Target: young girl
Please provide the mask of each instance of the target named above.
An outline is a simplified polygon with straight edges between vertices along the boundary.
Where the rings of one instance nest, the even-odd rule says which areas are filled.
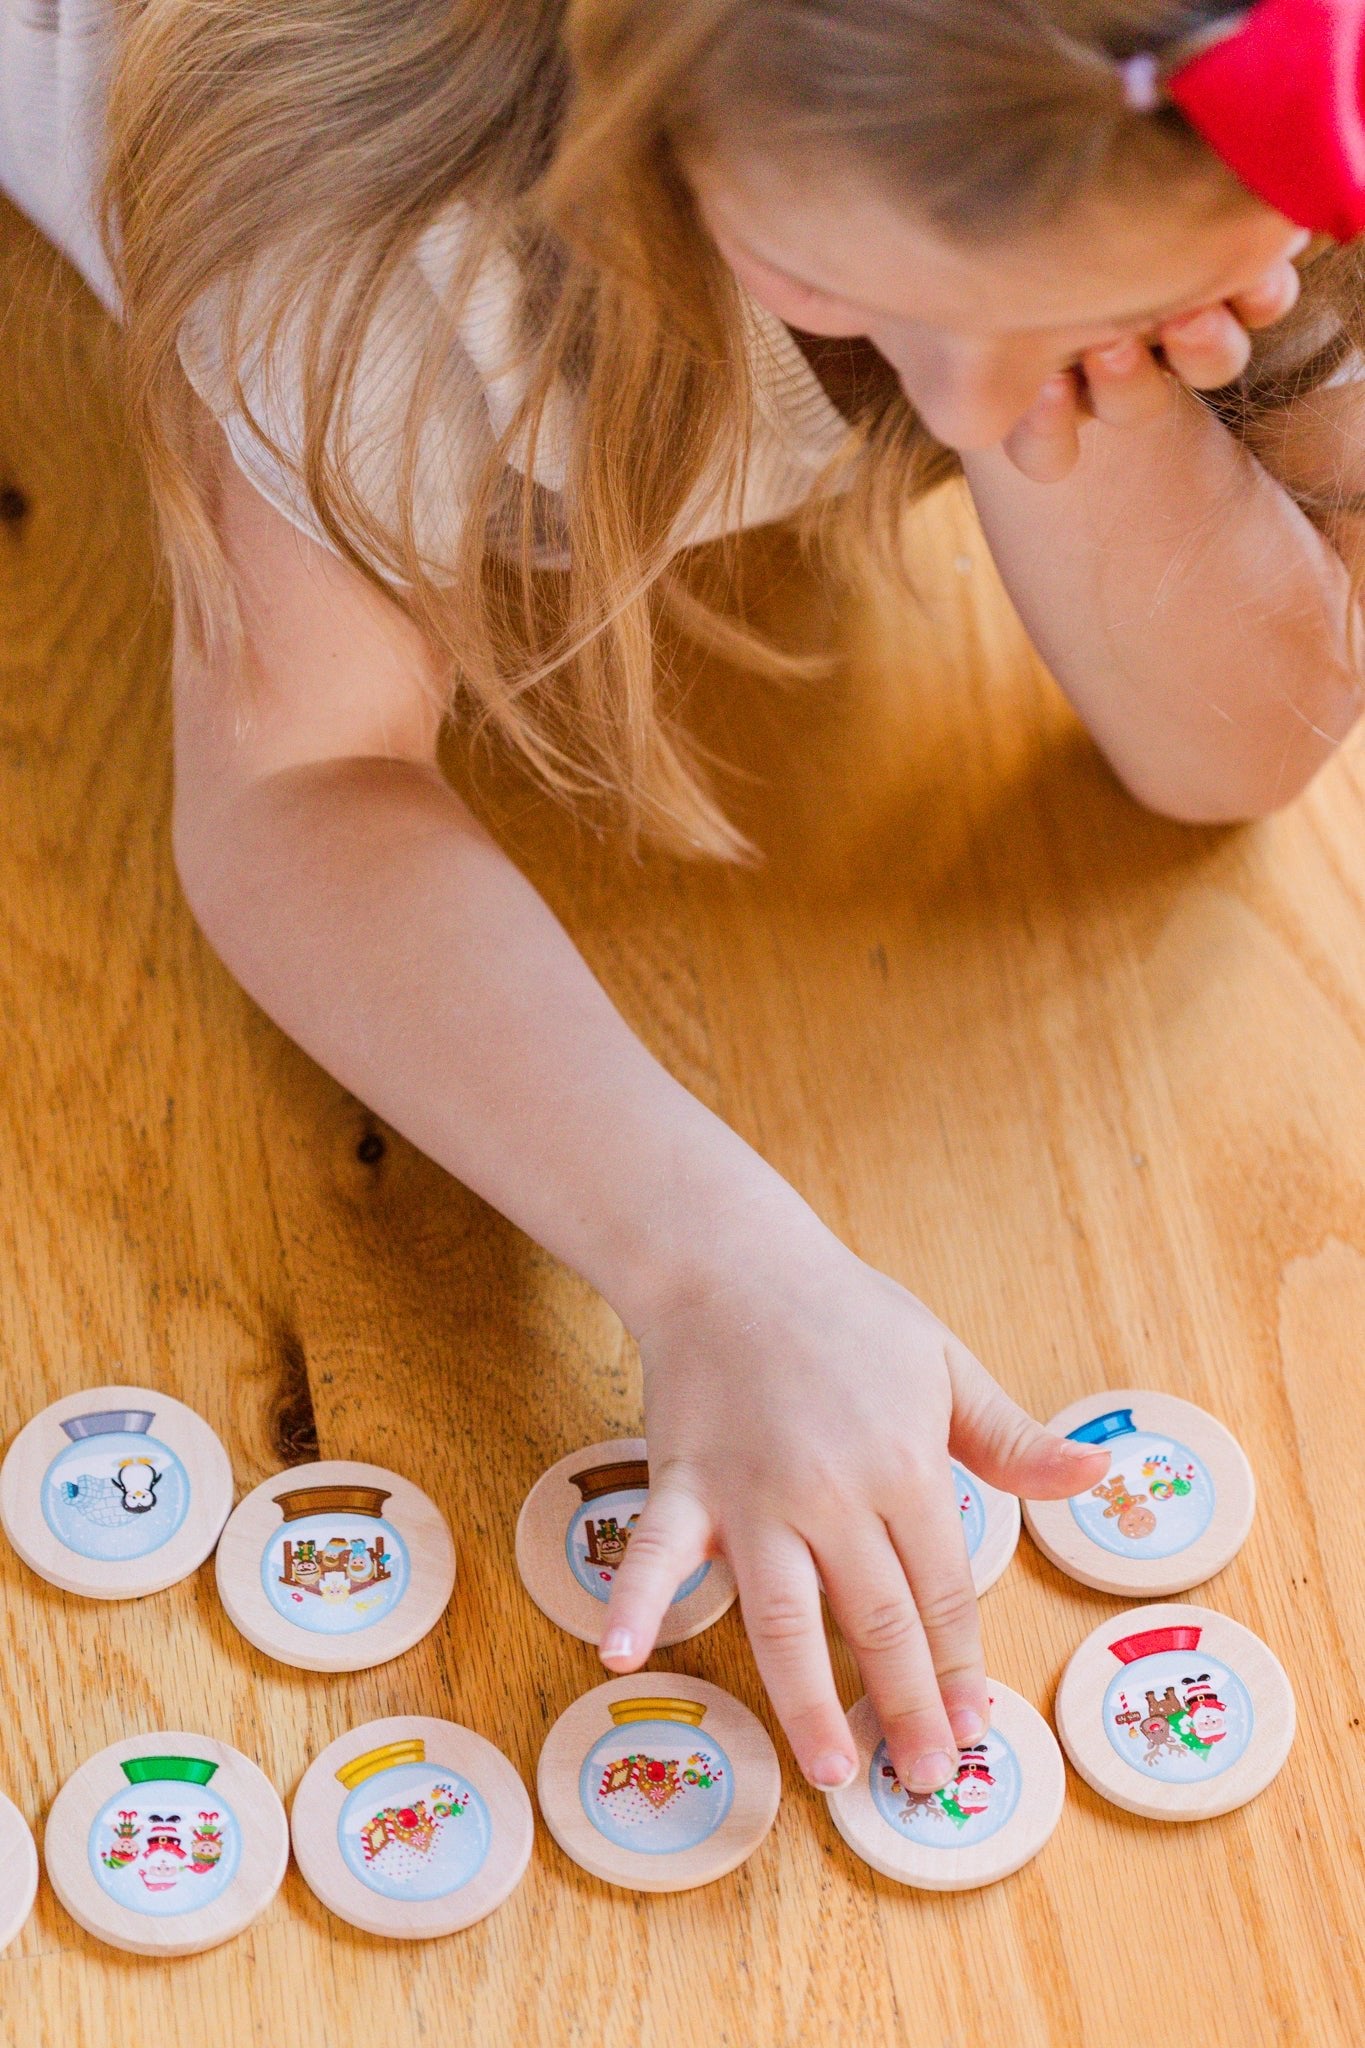
[[[640,1342],[653,1489],[612,1598],[602,1656],[615,1671],[641,1665],[674,1589],[710,1551],[729,1555],[762,1674],[805,1773],[821,1787],[848,1781],[855,1759],[821,1631],[820,1583],[862,1669],[904,1784],[935,1788],[984,1729],[984,1667],[948,1455],[1020,1495],[1067,1496],[1101,1477],[1104,1455],[1045,1435],[922,1303],[853,1256],[779,1177],[644,1052],[537,896],[439,776],[435,745],[445,715],[481,718],[563,797],[615,805],[623,826],[711,856],[740,849],[658,685],[651,649],[661,615],[706,631],[674,565],[688,545],[814,507],[838,554],[895,565],[898,516],[912,496],[961,467],[1005,581],[1038,646],[1124,782],[1148,804],[1184,820],[1243,819],[1292,798],[1346,734],[1358,710],[1352,581],[1365,470],[1354,369],[1365,322],[1358,258],[1325,242],[1360,228],[1359,0],[1264,0],[1242,17],[1178,0],[22,0],[0,0],[0,178],[122,313],[132,409],[147,446],[178,595],[176,853],[186,893],[211,941],[258,1001],[352,1091],[600,1288]],[[107,261],[95,231],[103,164]]]

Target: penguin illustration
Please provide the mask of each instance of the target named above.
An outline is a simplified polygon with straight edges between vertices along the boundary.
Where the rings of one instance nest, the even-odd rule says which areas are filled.
[[[75,1481],[63,1481],[61,1491],[66,1501],[74,1510],[100,1527],[119,1527],[125,1514],[141,1515],[150,1511],[156,1504],[156,1490],[163,1476],[145,1456],[122,1460],[113,1479],[84,1474]]]

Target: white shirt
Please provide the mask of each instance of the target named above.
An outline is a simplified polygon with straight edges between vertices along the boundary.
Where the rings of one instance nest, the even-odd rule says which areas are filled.
[[[0,0],[0,188],[66,253],[109,309],[117,314],[117,294],[95,230],[94,201],[102,155],[104,100],[113,44],[113,0]],[[494,256],[482,266],[464,308],[456,342],[443,355],[441,384],[419,449],[413,510],[419,545],[435,565],[451,558],[467,484],[512,416],[521,390],[511,331],[516,286],[509,258]],[[786,516],[801,506],[848,430],[785,325],[749,300],[748,337],[757,403],[749,467],[742,502],[724,507],[713,484],[699,489],[678,523],[678,547]],[[383,301],[367,337],[356,394],[357,441],[351,463],[362,498],[386,523],[393,523],[397,453],[422,343],[458,259],[468,214],[457,204],[426,230]],[[222,422],[234,457],[254,486],[292,522],[328,546],[288,455],[300,445],[301,396],[287,350],[267,378],[256,363],[241,366],[250,407],[287,454],[282,463],[232,402],[211,298],[201,304],[181,339],[181,358],[196,390]],[[551,493],[562,488],[571,403],[564,394],[537,451],[536,478]]]

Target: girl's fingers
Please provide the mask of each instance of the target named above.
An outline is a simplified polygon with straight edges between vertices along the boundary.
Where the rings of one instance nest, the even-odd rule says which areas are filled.
[[[616,1672],[637,1669],[653,1649],[658,1630],[679,1586],[710,1554],[712,1534],[711,1516],[690,1489],[670,1477],[666,1467],[653,1481],[647,1503],[633,1532],[610,1593],[599,1653],[604,1664]]]
[[[940,1694],[958,1748],[985,1735],[988,1707],[985,1666],[981,1642],[978,1606],[952,1473],[944,1470],[937,1484],[927,1480],[908,1490],[903,1509],[888,1519],[888,1531],[907,1578],[925,1634]]]
[[[957,1768],[957,1746],[940,1691],[928,1642],[902,1564],[882,1523],[870,1522],[840,1533],[837,1541],[817,1548],[816,1559],[834,1617],[855,1657],[880,1722],[894,1768],[905,1786],[929,1792],[944,1784]]]
[[[1079,392],[1075,376],[1068,370],[1046,380],[1028,411],[1002,443],[1013,464],[1027,477],[1038,483],[1056,482],[1069,473],[1079,456]]]
[[[1244,328],[1252,330],[1272,325],[1287,314],[1297,302],[1300,292],[1300,275],[1294,263],[1286,258],[1269,272],[1253,288],[1230,299],[1228,303],[1234,315]]]
[[[1082,361],[1090,409],[1096,418],[1111,426],[1123,428],[1145,425],[1165,413],[1171,402],[1173,380],[1157,363],[1150,348],[1131,336],[1107,348],[1089,352]]]
[[[954,1456],[989,1484],[1029,1499],[1067,1498],[1097,1483],[1109,1466],[1104,1450],[1085,1446],[1045,1430],[1004,1392],[977,1359],[954,1339],[945,1346],[954,1401],[948,1444]]]
[[[1158,335],[1170,370],[1193,389],[1218,389],[1240,377],[1250,357],[1251,343],[1245,328],[1227,305],[1217,305],[1165,325]]]
[[[762,1680],[805,1777],[820,1790],[838,1789],[850,1783],[857,1769],[856,1748],[834,1684],[815,1568],[808,1547],[793,1530],[777,1528],[765,1531],[760,1543],[731,1551],[746,1628]]]

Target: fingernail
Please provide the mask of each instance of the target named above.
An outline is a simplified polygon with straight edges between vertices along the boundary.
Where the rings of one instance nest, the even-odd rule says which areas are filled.
[[[957,1767],[957,1760],[944,1752],[932,1752],[915,1759],[911,1768],[911,1789],[930,1791],[938,1789],[953,1775]]]
[[[1060,1447],[1068,1457],[1078,1460],[1086,1459],[1094,1456],[1098,1450],[1102,1450],[1102,1446],[1080,1442],[1073,1438],[1068,1437],[1059,1439]]]
[[[635,1638],[630,1630],[623,1627],[613,1627],[606,1632],[599,1646],[599,1654],[603,1657],[629,1657],[635,1653]]]
[[[1222,328],[1222,322],[1218,311],[1203,311],[1171,324],[1171,329],[1183,343],[1199,346],[1212,343],[1219,338]]]
[[[809,1768],[808,1775],[810,1782],[818,1789],[826,1791],[842,1789],[851,1784],[857,1772],[857,1763],[845,1755],[837,1753],[829,1753],[815,1761]]]
[[[1106,369],[1116,373],[1127,371],[1136,366],[1139,354],[1138,344],[1128,337],[1095,352]]]
[[[962,1746],[972,1743],[985,1734],[987,1725],[980,1715],[973,1710],[965,1709],[951,1716],[954,1739]]]
[[[1074,395],[1074,386],[1070,373],[1064,372],[1047,378],[1040,388],[1038,396],[1044,403],[1057,403]]]

